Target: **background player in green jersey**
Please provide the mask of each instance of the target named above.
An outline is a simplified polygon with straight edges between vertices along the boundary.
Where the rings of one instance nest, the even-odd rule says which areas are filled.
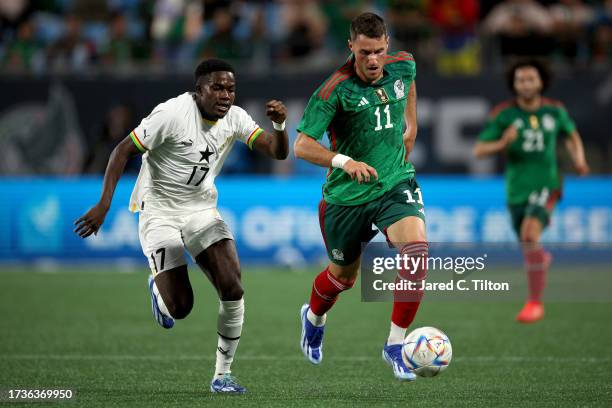
[[[561,196],[561,183],[556,155],[557,139],[563,140],[578,174],[585,175],[589,172],[581,139],[574,123],[561,103],[541,96],[549,84],[549,75],[545,65],[536,60],[521,60],[512,65],[508,72],[508,85],[516,98],[498,105],[493,109],[474,149],[477,158],[505,151],[507,159],[506,172],[506,184],[507,200],[514,228],[522,244],[527,272],[529,293],[527,302],[516,318],[519,322],[528,323],[537,321],[543,317],[544,311],[541,299],[545,285],[547,271],[552,260],[551,254],[545,251],[539,243],[544,228],[548,225],[553,208]]]
[[[317,365],[322,359],[322,342],[327,312],[337,300],[339,293],[352,287],[359,272],[362,244],[374,238],[373,223],[404,256],[421,258],[415,269],[399,271],[405,279],[419,281],[425,279],[428,250],[426,239],[422,194],[415,179],[414,168],[407,158],[416,138],[416,106],[415,63],[410,53],[402,52],[387,54],[389,39],[383,19],[373,13],[364,13],[351,22],[348,45],[352,53],[347,62],[330,76],[312,95],[298,128],[299,134],[295,144],[295,156],[329,169],[319,209],[320,224],[330,263],[314,280],[309,304],[305,304],[301,309],[302,327],[301,347],[308,360]],[[401,357],[401,345],[408,327],[413,320],[419,306],[422,290],[395,292],[390,333],[383,349],[383,357],[392,366],[395,377],[401,380],[415,380],[415,375],[406,368]],[[318,143],[326,130],[328,135],[330,150]]]

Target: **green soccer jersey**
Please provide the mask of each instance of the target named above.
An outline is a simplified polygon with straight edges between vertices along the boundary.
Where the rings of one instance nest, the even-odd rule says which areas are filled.
[[[329,203],[340,205],[359,205],[373,200],[381,196],[399,182],[414,177],[414,167],[406,159],[406,151],[403,139],[404,123],[404,114],[409,88],[415,77],[415,63],[411,54],[401,51],[387,56],[383,77],[374,84],[365,83],[354,72],[354,58],[350,58],[347,63],[328,78],[313,94],[310,99],[297,130],[319,141],[327,130],[331,150],[349,156],[355,160],[364,162],[376,169],[378,176],[377,180],[372,179],[367,183],[359,184],[341,169],[330,168],[323,190],[324,200]]]
[[[531,112],[520,109],[514,100],[503,103],[493,110],[490,116],[485,128],[479,136],[480,141],[494,141],[500,139],[505,129],[513,123],[518,129],[518,135],[515,141],[508,146],[506,172],[505,171],[507,200],[510,205],[527,203],[531,194],[535,192],[540,192],[545,188],[550,192],[561,187],[559,172],[556,157],[556,148],[558,136],[564,137],[575,130],[575,125],[562,104],[559,102],[544,98],[541,106],[537,111]]]

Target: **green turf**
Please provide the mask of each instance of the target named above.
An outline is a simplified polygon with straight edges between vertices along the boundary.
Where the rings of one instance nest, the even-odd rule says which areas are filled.
[[[234,397],[209,395],[208,388],[216,345],[216,298],[207,281],[194,271],[191,275],[196,297],[193,313],[169,332],[158,327],[151,317],[145,271],[129,274],[96,270],[43,273],[4,270],[0,275],[0,388],[71,388],[77,390],[76,402],[63,405],[95,407],[280,406],[411,406],[519,407],[530,406],[612,406],[611,304],[561,303],[547,305],[547,318],[538,325],[520,326],[512,320],[519,304],[486,302],[424,303],[414,326],[431,325],[443,329],[450,336],[455,354],[448,370],[434,379],[420,379],[415,383],[395,382],[390,370],[379,357],[388,330],[389,303],[361,303],[359,292],[344,294],[328,318],[324,363],[316,368],[302,359],[298,346],[299,331],[298,308],[307,297],[314,272],[244,271],[246,294],[246,323],[233,372],[249,390],[248,395]]]

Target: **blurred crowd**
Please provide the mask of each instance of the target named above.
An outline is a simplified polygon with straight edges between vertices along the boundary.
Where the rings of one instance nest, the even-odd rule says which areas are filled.
[[[610,73],[612,65],[612,0],[505,0],[501,1],[481,0],[264,0],[242,1],[214,0],[0,0],[0,72],[7,79],[12,75],[80,74],[110,73],[114,75],[153,74],[190,74],[198,60],[212,56],[230,60],[240,70],[253,74],[273,72],[326,72],[342,63],[348,54],[346,46],[350,21],[361,12],[372,11],[385,17],[391,35],[392,49],[408,50],[416,56],[420,70],[434,71],[443,76],[463,77],[502,69],[510,56],[545,56],[556,70],[602,70]],[[75,172],[98,174],[104,171],[110,152],[135,125],[139,117],[135,106],[125,101],[114,101],[95,123],[84,122],[83,135],[78,129],[78,107],[74,107],[68,92],[60,87],[49,100],[45,116],[27,105],[21,105],[0,115],[0,135],[9,134],[13,144],[5,143],[4,154],[0,154],[0,174],[43,173],[71,174]],[[262,162],[239,146],[226,162],[225,172],[313,172],[315,168],[299,161],[282,164],[270,170],[268,161]],[[42,130],[53,143],[40,150],[39,160],[32,160],[30,143]],[[127,171],[138,171],[140,162],[138,157],[128,164]],[[67,153],[74,161],[63,160]]]
[[[171,72],[191,71],[196,60],[212,56],[228,59],[251,71],[264,71],[273,66],[288,70],[326,68],[345,58],[349,20],[364,11],[375,11],[386,18],[392,39],[392,48],[409,50],[417,56],[420,65],[434,69],[444,75],[472,75],[481,72],[485,64],[502,65],[505,57],[515,55],[533,55],[550,57],[564,67],[606,67],[612,66],[612,0],[510,0],[500,1],[478,0],[368,0],[317,1],[309,0],[266,0],[244,1],[208,0],[2,0],[0,4],[0,72],[60,73],[108,71],[121,72],[132,69]]]

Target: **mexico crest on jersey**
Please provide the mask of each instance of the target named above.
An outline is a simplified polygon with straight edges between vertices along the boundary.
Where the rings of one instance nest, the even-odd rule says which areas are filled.
[[[389,98],[384,88],[379,88],[375,90],[376,97],[377,96],[381,103],[387,103],[389,102]]]
[[[542,119],[542,124],[545,130],[550,131],[554,130],[555,126],[556,125],[555,120],[551,115],[547,114],[545,114]]]
[[[344,261],[344,256],[343,252],[339,249],[333,249],[332,252],[332,256],[334,260]]]
[[[403,98],[405,95],[405,89],[403,81],[401,79],[397,79],[394,84],[394,89],[397,100]]]

